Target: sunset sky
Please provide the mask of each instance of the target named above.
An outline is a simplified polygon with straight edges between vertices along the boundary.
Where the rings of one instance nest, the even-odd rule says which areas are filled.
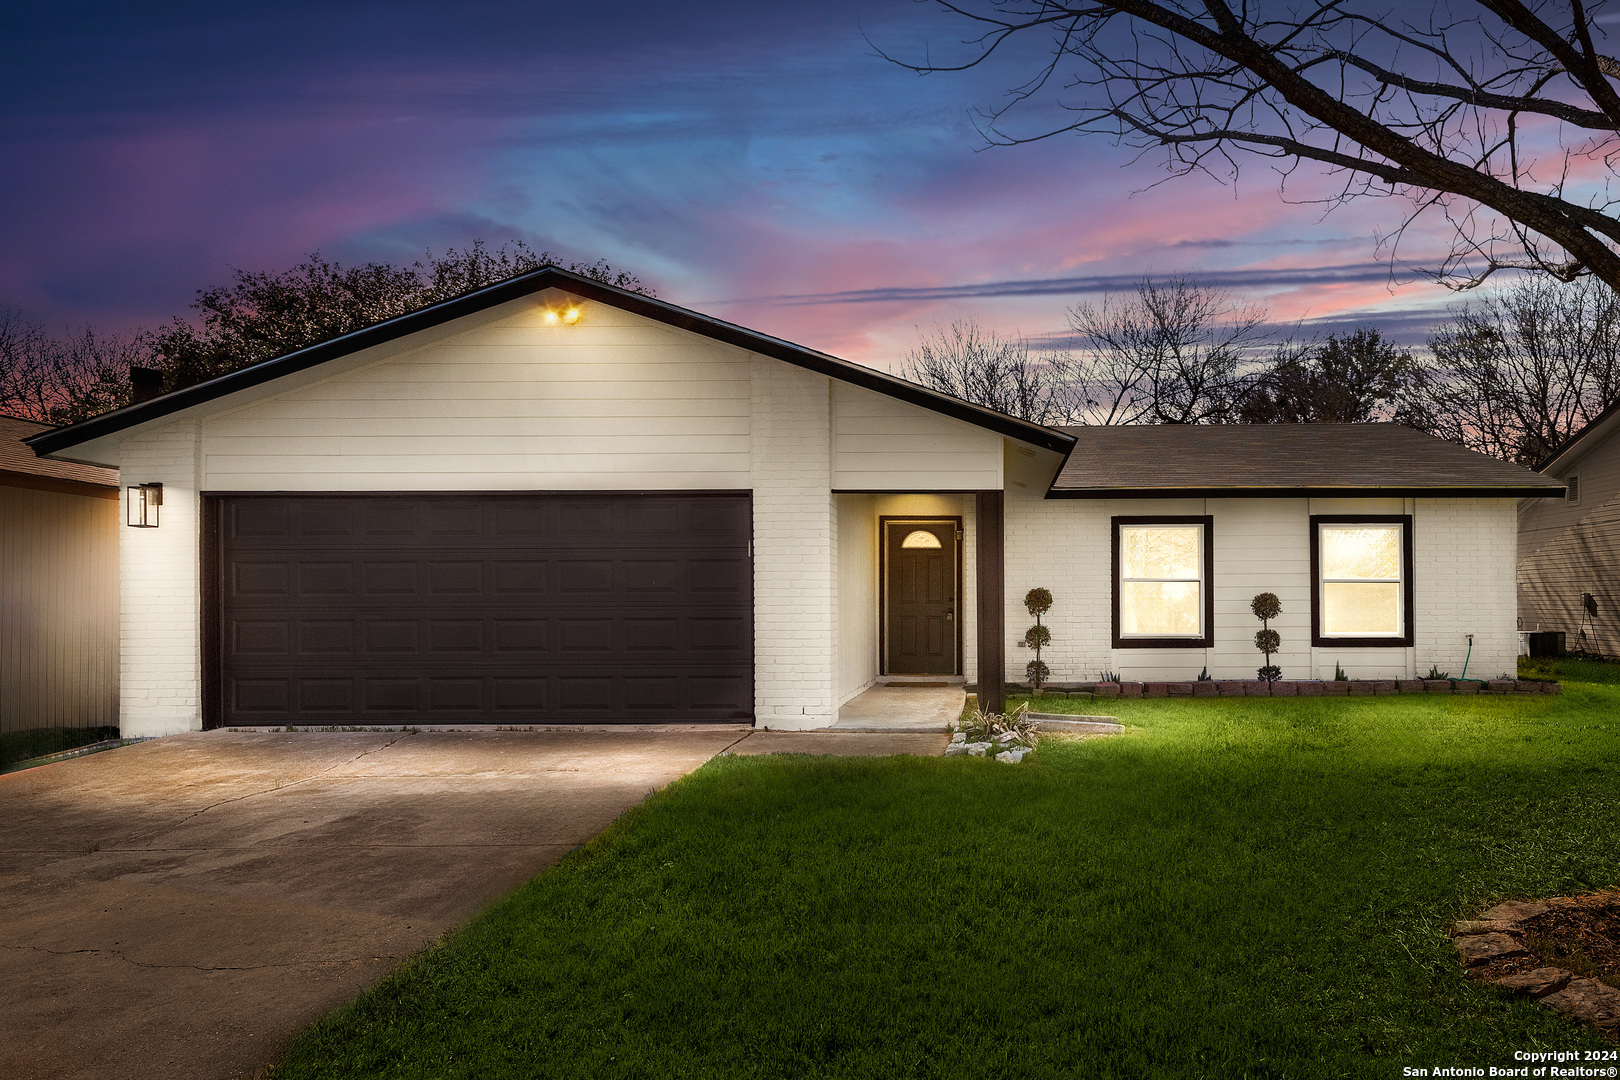
[[[1136,163],[1103,140],[1064,137],[1022,147],[986,149],[968,114],[975,105],[993,105],[1018,74],[1017,66],[920,78],[875,56],[872,44],[912,57],[957,41],[962,28],[911,0],[829,0],[816,4],[730,0],[692,5],[636,2],[570,6],[524,3],[45,4],[11,12],[1,46],[0,301],[53,328],[137,329],[183,313],[197,288],[228,280],[230,269],[283,270],[314,249],[343,262],[408,261],[430,248],[510,240],[635,272],[665,299],[858,361],[890,367],[929,325],[962,316],[1040,340],[1062,338],[1067,307],[1148,274],[1197,273],[1269,308],[1274,319],[1328,330],[1373,321],[1413,344],[1453,294],[1379,262],[1373,236],[1398,226],[1405,204],[1389,199],[1325,211],[1308,200],[1331,189],[1312,174],[1292,181],[1286,202],[1272,173],[1256,165],[1235,189],[1203,178],[1168,181],[1153,158]],[[1402,249],[1419,261],[1443,238],[1415,236]]]

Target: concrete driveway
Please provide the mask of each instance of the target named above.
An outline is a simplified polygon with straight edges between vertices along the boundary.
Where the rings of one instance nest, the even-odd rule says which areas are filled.
[[[201,733],[177,736],[0,777],[0,1077],[197,1078],[252,1076],[272,1061],[298,1030],[375,982],[392,967],[596,834],[648,794],[744,739],[747,729],[684,727],[650,731],[345,733]]]

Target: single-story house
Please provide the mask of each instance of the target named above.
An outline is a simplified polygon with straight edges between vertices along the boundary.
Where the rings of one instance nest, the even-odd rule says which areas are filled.
[[[1518,599],[1521,631],[1563,631],[1567,648],[1620,656],[1620,516],[1620,417],[1620,403],[1610,406],[1568,441],[1540,471],[1566,487],[1564,499],[1524,500],[1519,513]]]
[[[1436,663],[1457,673],[1473,634],[1472,673],[1511,671],[1516,653],[1513,580],[1516,500],[1563,489],[1554,481],[1396,426],[1053,429],[999,414],[797,345],[556,269],[548,269],[29,440],[40,455],[120,468],[135,526],[122,528],[123,734],[155,734],[222,725],[743,721],[776,728],[820,728],[874,681],[895,675],[978,680],[989,700],[1024,668],[1025,591],[1039,585],[1053,592],[1047,661],[1057,679],[1244,677],[1259,667],[1250,597],[1278,593],[1284,677],[1411,676]]]
[[[38,457],[22,440],[51,430],[50,425],[0,414],[0,734],[32,729],[114,727],[118,722],[118,614],[119,486],[115,469]]]

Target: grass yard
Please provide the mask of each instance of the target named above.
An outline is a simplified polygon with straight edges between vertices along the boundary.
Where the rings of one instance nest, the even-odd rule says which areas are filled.
[[[39,728],[0,733],[0,769],[16,763],[118,737],[118,730],[115,726],[89,728]]]
[[[1048,739],[1018,767],[972,759],[721,758],[653,797],[606,833],[304,1036],[272,1074],[278,1080],[309,1077],[1401,1077],[1403,1068],[1512,1066],[1515,1051],[1613,1048],[1541,1007],[1465,981],[1444,930],[1500,898],[1573,893],[1620,883],[1620,668],[1566,660],[1559,697],[1431,697],[1152,700],[1108,703],[1133,730],[1108,740]],[[1097,703],[1042,698],[1040,709],[1086,711]]]

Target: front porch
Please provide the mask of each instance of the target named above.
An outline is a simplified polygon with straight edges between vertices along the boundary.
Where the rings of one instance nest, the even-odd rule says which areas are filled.
[[[836,696],[833,729],[942,731],[959,717],[966,699],[962,684],[973,678],[999,688],[1004,680],[1004,494],[1001,490],[944,493],[836,492]],[[985,706],[1000,709],[1000,692]]]

